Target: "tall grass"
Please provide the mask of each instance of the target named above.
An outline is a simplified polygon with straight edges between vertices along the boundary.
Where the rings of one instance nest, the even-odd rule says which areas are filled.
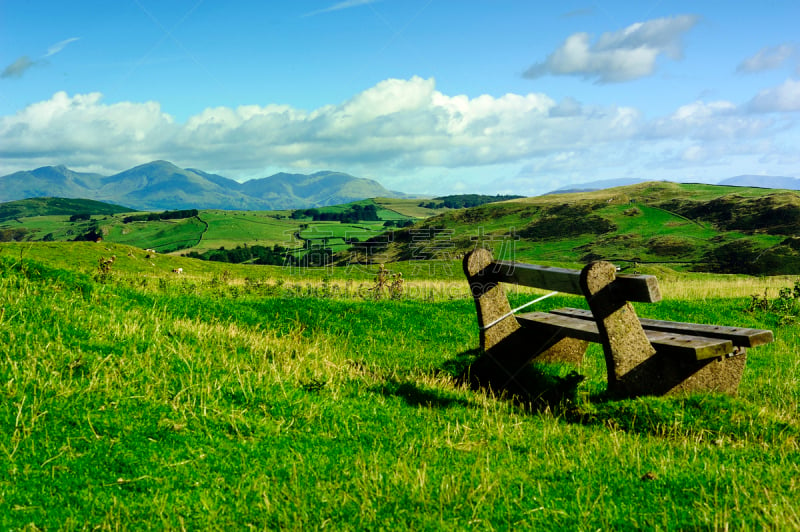
[[[770,276],[756,277],[739,275],[688,274],[679,276],[674,275],[665,277],[658,276],[663,299],[702,300],[725,298],[748,298],[754,295],[765,296],[769,298],[774,298],[778,296],[781,289],[792,288],[798,276]]]
[[[747,298],[681,299],[640,307],[640,315],[774,328],[777,342],[752,350],[738,398],[714,395],[610,401],[601,394],[605,384],[602,354],[593,347],[581,372],[587,376],[572,402],[521,403],[464,388],[454,378],[475,355],[477,335],[472,301],[466,297],[383,299],[293,293],[243,280],[236,269],[187,280],[166,272],[137,283],[120,258],[109,278],[25,257],[2,255],[0,267],[0,529],[166,528],[357,529],[800,529],[800,459],[798,325],[746,310]],[[575,298],[556,296],[548,305],[576,305]],[[562,372],[562,368],[538,368],[542,373]]]

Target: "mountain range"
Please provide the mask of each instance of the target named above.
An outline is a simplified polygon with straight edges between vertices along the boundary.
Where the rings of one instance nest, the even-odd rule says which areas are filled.
[[[64,166],[46,166],[30,171],[22,171],[0,177],[0,202],[39,197],[82,198],[109,202],[139,210],[166,210],[191,208],[237,210],[274,210],[326,206],[376,197],[409,197],[405,194],[387,190],[376,181],[331,171],[321,171],[310,175],[282,173],[241,183],[226,177],[191,168],[183,169],[167,161],[153,161],[110,176],[93,173],[75,172]]]
[[[399,192],[388,190],[376,181],[333,171],[322,171],[311,174],[278,173],[268,177],[250,180],[242,183],[226,177],[192,168],[183,169],[167,161],[160,160],[148,163],[108,176],[95,173],[76,172],[64,166],[47,166],[28,171],[21,171],[0,177],[0,202],[40,197],[78,198],[107,202],[139,210],[217,209],[232,210],[277,210],[328,206],[377,197],[416,197]],[[800,179],[792,177],[753,175],[741,175],[718,181],[718,185],[800,190]],[[645,182],[649,179],[626,178],[595,181],[558,189],[550,193],[590,191]]]

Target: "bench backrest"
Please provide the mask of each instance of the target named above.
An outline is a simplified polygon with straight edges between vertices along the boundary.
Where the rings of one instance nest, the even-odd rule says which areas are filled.
[[[478,273],[475,277],[492,283],[502,282],[578,295],[585,295],[580,281],[581,275],[580,270],[535,265],[509,261],[492,261],[483,271]],[[656,302],[661,300],[661,296],[657,278],[651,275],[637,275],[621,274],[616,276],[610,288],[614,293],[615,297],[625,301],[648,302]]]

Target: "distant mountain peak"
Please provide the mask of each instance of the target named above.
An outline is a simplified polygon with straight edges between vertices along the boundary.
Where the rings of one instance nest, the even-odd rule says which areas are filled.
[[[782,176],[771,176],[746,174],[732,177],[719,182],[718,185],[737,186],[742,186],[764,188],[786,189],[795,190],[800,190],[800,179],[792,177]]]
[[[800,179],[791,177],[759,175],[741,175],[718,181],[717,185],[750,187],[778,189],[800,190]],[[618,179],[609,179],[576,184],[560,188],[547,193],[548,194],[591,191],[630,185],[655,180],[642,178],[622,178]],[[692,182],[692,180],[682,179],[660,180],[663,181],[685,183]]]

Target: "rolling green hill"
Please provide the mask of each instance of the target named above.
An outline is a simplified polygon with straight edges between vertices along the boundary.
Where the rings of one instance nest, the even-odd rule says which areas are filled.
[[[41,216],[90,214],[95,215],[110,215],[134,211],[127,207],[86,199],[48,198],[36,198],[0,203],[0,223],[9,220]]]
[[[800,227],[800,192],[659,182],[647,183],[590,192],[541,196],[452,211],[428,218],[411,228],[396,231],[390,240],[374,258],[383,261],[431,259],[452,260],[478,245],[490,246],[498,256],[530,262],[580,264],[599,259],[610,260],[626,267],[649,263],[669,264],[675,269],[761,274],[800,273],[800,239],[796,236]]]

